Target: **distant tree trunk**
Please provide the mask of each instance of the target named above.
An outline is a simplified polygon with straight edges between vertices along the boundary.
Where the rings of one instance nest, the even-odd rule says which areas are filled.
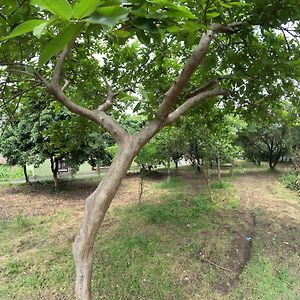
[[[175,168],[178,169],[178,161],[180,160],[176,159],[174,160],[175,164]]]
[[[143,167],[140,169],[140,173],[139,188],[139,199],[138,201],[140,205],[141,203],[142,197],[144,193],[144,183],[146,172],[146,171]]]
[[[96,164],[97,169],[97,173],[100,178],[101,175],[101,170],[100,163],[98,160]]]
[[[170,159],[168,159],[167,167],[167,171],[168,175],[167,179],[168,183],[171,179],[171,170],[170,163]]]
[[[231,166],[229,172],[230,176],[233,176],[235,164],[234,160],[231,161]]]
[[[280,159],[281,155],[282,154],[273,155],[275,154],[270,154],[269,157],[269,166],[271,170],[274,170],[276,166]]]
[[[213,196],[211,188],[210,175],[210,169],[209,164],[206,164],[206,165],[203,171],[205,178],[207,186],[208,191],[210,198],[211,203],[213,200]]]
[[[26,163],[24,166],[23,164],[23,168],[24,176],[27,184],[28,183],[29,183],[28,173],[27,172],[27,168]]]
[[[218,156],[217,161],[217,167],[218,177],[218,181],[221,181],[221,172],[220,163],[220,159]]]
[[[50,158],[51,164],[51,170],[53,175],[54,187],[57,188],[58,184],[58,176],[57,178],[58,170],[58,166],[59,162],[58,158],[54,157],[52,157]]]

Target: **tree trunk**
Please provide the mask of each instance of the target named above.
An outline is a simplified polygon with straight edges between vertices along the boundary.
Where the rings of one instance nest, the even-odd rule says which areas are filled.
[[[209,195],[211,203],[212,201],[213,203],[213,196],[211,188],[210,179],[210,172],[209,165],[208,163],[205,167],[205,169],[203,171],[206,182]]]
[[[57,178],[58,170],[58,165],[59,161],[58,158],[54,157],[52,157],[50,158],[51,164],[51,170],[53,175],[54,187],[57,188],[58,184],[58,176]]]
[[[29,184],[29,178],[28,177],[26,163],[24,166],[23,164],[23,168],[24,176],[27,184],[28,182]]]
[[[76,298],[82,300],[91,300],[91,287],[92,265],[92,252],[96,236],[111,202],[114,197],[134,158],[138,150],[136,149],[129,137],[126,144],[119,146],[119,150],[117,155],[114,159],[110,168],[96,189],[86,200],[86,204],[85,213],[81,223],[79,232],[74,241],[73,246],[73,253],[76,265],[76,284],[75,288]]]
[[[231,162],[231,166],[229,171],[229,175],[232,176],[233,176],[234,172],[235,162],[233,159]]]
[[[100,163],[98,160],[96,164],[97,172],[98,176],[101,177],[101,169],[100,166],[101,168]]]
[[[139,200],[138,198],[139,205],[141,204],[142,196],[144,192],[144,182],[146,170],[143,168],[141,168],[140,171],[139,189]]]
[[[170,182],[171,178],[171,170],[170,163],[170,159],[168,159],[167,169],[168,177],[167,176],[167,181]]]
[[[219,183],[221,180],[221,173],[220,164],[220,160],[221,159],[217,158],[217,165],[218,179]]]

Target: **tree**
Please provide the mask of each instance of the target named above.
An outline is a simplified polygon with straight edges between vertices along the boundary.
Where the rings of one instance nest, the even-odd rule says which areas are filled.
[[[277,36],[272,29],[297,18],[298,13],[292,0],[288,1],[289,9],[278,15],[277,10],[281,9],[281,1],[272,6],[272,1],[263,1],[268,9],[260,9],[261,1],[219,1],[217,6],[207,1],[132,1],[77,1],[73,6],[66,0],[55,1],[33,0],[34,7],[24,4],[27,10],[16,22],[9,18],[15,12],[7,2],[1,13],[5,30],[13,29],[2,45],[6,56],[10,55],[8,50],[19,38],[11,42],[7,39],[31,32],[40,37],[43,48],[39,56],[39,70],[34,62],[40,45],[35,39],[33,45],[37,44],[37,48],[29,47],[28,51],[19,71],[44,84],[48,92],[59,102],[73,112],[89,119],[107,130],[118,144],[118,151],[109,170],[95,191],[88,197],[85,213],[73,245],[73,249],[76,265],[76,298],[81,299],[91,299],[92,251],[94,242],[107,210],[131,163],[143,146],[164,127],[173,122],[193,106],[207,98],[229,95],[226,91],[219,86],[219,81],[225,77],[225,86],[237,88],[247,83],[238,81],[231,74],[226,84],[226,73],[237,70],[236,65],[228,65],[230,58],[249,49],[248,43],[260,48],[259,53],[268,53],[270,45]],[[107,91],[106,100],[101,104],[99,94],[95,93],[93,98],[85,98],[85,91],[93,86],[91,82],[87,83],[88,88],[83,89],[82,97],[78,98],[82,85],[78,81],[86,82],[79,71],[75,79],[68,84],[67,77],[73,77],[68,66],[72,63],[72,59],[67,59],[71,52],[76,62],[78,49],[86,53],[88,58],[99,50],[110,49],[101,57],[104,62],[103,71],[98,74],[103,77]],[[126,100],[128,105],[135,103],[145,110],[150,120],[139,132],[130,135],[116,120],[116,112],[107,113],[114,105],[122,112]],[[129,102],[123,94],[128,89],[128,85],[131,89],[138,87],[140,91],[138,101],[133,96]],[[203,72],[195,72],[206,55],[212,43],[216,50],[204,64]],[[272,51],[282,54],[287,44],[283,39],[278,39],[278,47]],[[6,57],[6,64],[21,62],[15,52],[11,57]],[[130,55],[136,59],[127,60],[122,54],[132,47]],[[135,49],[130,42],[136,37],[143,45],[139,44]],[[149,60],[149,52],[154,57],[155,63],[144,62]],[[289,46],[292,52],[296,48],[294,43],[290,41]],[[4,70],[9,76],[13,71],[10,67]],[[200,41],[194,50],[191,50],[197,42],[202,31]],[[244,59],[248,61],[255,59],[246,55]],[[224,50],[232,45],[230,54]],[[283,74],[278,71],[271,79]],[[28,21],[29,15],[37,17]],[[224,54],[226,57],[224,66],[222,58]],[[287,57],[283,55],[279,59],[283,61]],[[235,101],[232,99],[227,102],[232,105]],[[52,59],[59,52],[57,60]],[[20,19],[24,22],[16,26]],[[212,41],[220,35],[216,43]],[[264,39],[268,34],[272,39]],[[223,53],[219,56],[219,46]],[[33,38],[27,37],[27,42]],[[28,65],[34,67],[28,70]],[[163,57],[166,53],[169,57]]]
[[[12,166],[17,165],[22,166],[26,183],[29,183],[29,179],[27,171],[27,167],[26,165],[30,160],[32,146],[32,142],[29,137],[30,132],[28,127],[26,127],[26,124],[20,122],[14,127],[7,127],[5,131],[2,134],[0,142],[0,151],[2,155],[6,158],[8,164]]]
[[[259,165],[261,161],[266,160],[268,161],[270,169],[274,169],[282,156],[286,155],[288,152],[288,132],[287,128],[283,125],[279,124],[273,124],[273,125],[266,127],[255,125],[250,126],[241,133],[239,138],[245,150],[246,158],[253,160],[255,164],[257,162]]]

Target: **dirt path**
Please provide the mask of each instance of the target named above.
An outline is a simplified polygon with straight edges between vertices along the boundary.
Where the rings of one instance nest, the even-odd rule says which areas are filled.
[[[266,213],[273,219],[279,219],[285,223],[300,224],[300,208],[299,201],[297,202],[297,196],[292,192],[286,189],[283,189],[279,181],[279,175],[277,174],[268,173],[264,171],[249,170],[235,181],[235,183],[240,200],[240,208],[245,211],[255,213],[255,214]]]
[[[240,225],[231,244],[231,249],[228,255],[229,259],[228,268],[234,272],[230,278],[220,282],[217,288],[221,292],[226,294],[239,284],[240,275],[248,264],[254,252],[261,248],[268,256],[274,260],[285,261],[286,266],[290,266],[294,267],[298,263],[298,259],[295,261],[288,261],[286,257],[300,257],[300,205],[298,195],[280,185],[279,179],[279,175],[262,170],[249,169],[234,182],[237,192],[240,199],[239,212],[241,220]],[[294,269],[295,275],[300,270]],[[257,249],[252,249],[254,244]]]

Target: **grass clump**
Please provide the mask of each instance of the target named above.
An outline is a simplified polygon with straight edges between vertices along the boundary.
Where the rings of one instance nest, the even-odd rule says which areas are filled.
[[[170,177],[170,178],[163,180],[157,184],[156,183],[155,188],[160,189],[174,189],[181,188],[183,184],[182,180],[178,177]]]
[[[220,181],[216,181],[211,183],[211,188],[214,189],[228,189],[232,187],[232,185],[228,182],[222,180]]]

